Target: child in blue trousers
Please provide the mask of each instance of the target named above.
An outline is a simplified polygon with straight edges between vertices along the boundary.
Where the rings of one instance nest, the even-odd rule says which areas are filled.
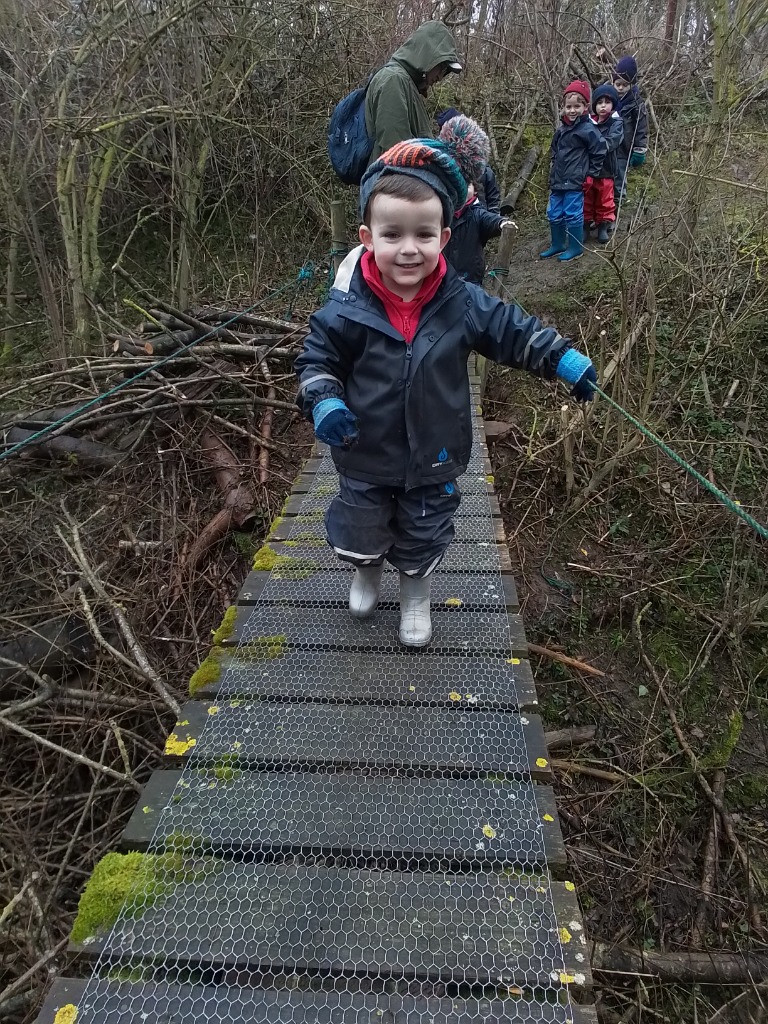
[[[472,445],[472,417],[467,362],[471,352],[547,379],[558,377],[569,383],[577,400],[591,401],[596,374],[591,362],[550,326],[459,278],[442,256],[455,210],[466,202],[467,183],[451,148],[434,140],[414,139],[396,144],[370,165],[361,183],[359,245],[343,260],[325,306],[311,317],[310,330],[295,366],[299,381],[297,404],[314,425],[316,438],[330,445],[340,487],[325,520],[328,541],[340,558],[356,567],[349,595],[349,613],[363,619],[376,610],[385,559],[400,571],[400,641],[408,647],[423,647],[431,641],[430,590],[432,575],[454,536],[452,519],[461,499],[458,478],[466,470]]]
[[[599,171],[607,152],[607,143],[589,117],[590,87],[586,81],[575,80],[566,87],[561,122],[554,135],[551,146],[550,193],[547,214],[551,232],[551,245],[539,255],[543,260],[557,255],[560,261],[570,261],[583,256],[584,225],[584,185],[589,177],[594,178]]]

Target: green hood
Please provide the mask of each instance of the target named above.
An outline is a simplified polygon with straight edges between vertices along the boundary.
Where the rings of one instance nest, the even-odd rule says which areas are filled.
[[[441,63],[460,63],[456,50],[456,43],[450,30],[443,22],[432,21],[422,24],[404,44],[390,58],[404,65],[413,76],[424,75]]]

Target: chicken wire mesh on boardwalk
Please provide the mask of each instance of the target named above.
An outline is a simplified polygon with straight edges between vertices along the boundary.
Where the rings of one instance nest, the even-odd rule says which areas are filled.
[[[408,652],[397,643],[397,573],[385,571],[381,608],[369,622],[353,621],[342,608],[351,574],[308,527],[327,506],[336,480],[325,458],[287,536],[291,555],[276,564],[240,633],[230,663],[194,741],[185,739],[183,716],[173,736],[187,762],[160,819],[132,892],[109,936],[91,941],[97,964],[78,1011],[78,1024],[111,1022],[274,1021],[382,1022],[536,1021],[564,1024],[573,1018],[568,985],[583,983],[586,959],[576,910],[568,920],[558,920],[545,847],[545,811],[532,778],[540,761],[529,747],[530,717],[498,708],[501,697],[515,707],[510,630],[480,451],[470,507],[477,521],[473,536],[454,544],[434,579],[434,641],[425,651]],[[364,687],[368,702],[345,702],[343,681]],[[301,682],[312,677],[319,693],[333,691],[334,702],[311,699]],[[248,697],[244,679],[260,683]],[[418,702],[428,692],[435,703]]]

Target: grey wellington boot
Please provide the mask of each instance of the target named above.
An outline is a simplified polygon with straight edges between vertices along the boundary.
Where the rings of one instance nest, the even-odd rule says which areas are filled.
[[[399,639],[405,646],[424,647],[430,642],[432,635],[430,608],[431,576],[423,577],[411,576],[400,572],[400,605],[401,613]]]
[[[603,221],[598,226],[598,234],[597,239],[600,244],[606,244],[610,241],[611,233],[612,223],[608,221]]]
[[[384,567],[383,563],[377,566],[366,566],[356,568],[349,595],[349,613],[356,618],[366,618],[372,615],[377,608],[382,575]]]

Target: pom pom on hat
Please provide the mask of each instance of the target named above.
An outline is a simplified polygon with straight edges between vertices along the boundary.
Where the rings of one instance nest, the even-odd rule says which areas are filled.
[[[574,80],[568,84],[564,90],[564,96],[573,93],[580,95],[584,99],[585,103],[589,105],[590,101],[591,89],[589,83],[583,80]]]
[[[596,88],[592,96],[592,108],[595,112],[597,101],[601,98],[606,98],[610,99],[613,105],[613,111],[617,109],[620,99],[618,92],[611,83],[603,83]]]
[[[440,130],[439,139],[449,146],[467,182],[478,182],[482,177],[490,156],[490,142],[488,136],[476,121],[463,115],[458,115],[447,121]]]
[[[433,189],[442,203],[445,223],[450,224],[456,209],[463,205],[467,196],[467,183],[460,167],[453,155],[451,148],[440,140],[412,139],[397,143],[370,165],[363,176],[360,187],[360,211],[363,218],[374,187],[381,177],[390,174],[405,174],[423,181]]]
[[[635,58],[630,55],[624,55],[617,62],[614,69],[614,76],[621,78],[632,84],[636,83],[638,72],[637,64]]]

